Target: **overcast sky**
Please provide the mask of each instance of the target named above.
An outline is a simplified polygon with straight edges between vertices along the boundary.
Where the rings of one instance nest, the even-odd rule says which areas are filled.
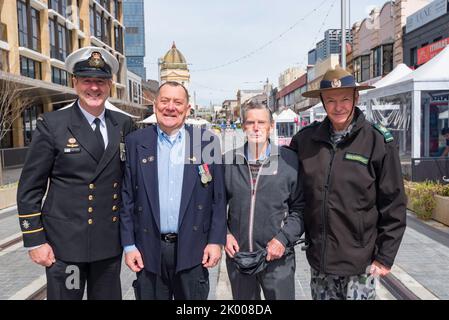
[[[229,0],[225,1],[213,0],[145,0],[146,48],[146,56],[147,78],[158,80],[157,59],[165,54],[171,47],[173,41],[186,58],[191,72],[190,92],[196,91],[197,105],[221,104],[225,99],[236,99],[237,89],[258,89],[264,86],[261,82],[267,79],[277,87],[279,74],[290,66],[305,66],[307,62],[307,52],[314,47],[316,43],[324,37],[324,30],[331,28],[340,28],[340,0]],[[366,18],[373,7],[382,5],[387,1],[367,0],[351,0],[351,23]],[[228,64],[240,58],[238,62]]]

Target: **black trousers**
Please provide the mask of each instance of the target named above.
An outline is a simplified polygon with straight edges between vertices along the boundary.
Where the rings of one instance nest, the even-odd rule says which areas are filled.
[[[226,261],[227,269],[232,291],[233,300],[261,300],[261,288],[266,300],[295,300],[295,295],[294,278],[296,265],[294,252],[282,257],[282,258],[269,262],[264,270],[254,275],[248,275],[240,273],[236,267],[232,259],[227,256]]]
[[[137,301],[138,300],[206,300],[209,293],[209,283],[208,270],[200,264],[190,269],[184,270],[176,273],[176,243],[170,243],[161,241],[162,263],[161,269],[162,271],[160,276],[144,269],[137,273],[137,280],[134,281],[133,285]]]
[[[122,255],[104,260],[87,263],[74,263],[57,260],[51,267],[46,268],[47,284],[47,300],[82,300],[87,282],[87,300],[122,300],[122,295],[120,277]]]

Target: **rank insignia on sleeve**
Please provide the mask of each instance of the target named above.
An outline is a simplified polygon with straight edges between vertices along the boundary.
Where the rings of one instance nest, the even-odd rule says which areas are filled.
[[[24,220],[23,219],[22,224],[23,229],[28,230],[30,227],[31,226],[28,220]]]

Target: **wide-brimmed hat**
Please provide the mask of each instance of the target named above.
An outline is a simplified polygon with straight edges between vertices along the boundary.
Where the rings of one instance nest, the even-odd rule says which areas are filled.
[[[362,85],[357,84],[353,75],[341,67],[338,66],[334,68],[330,69],[324,74],[323,78],[320,82],[320,88],[315,90],[311,90],[303,93],[302,96],[309,98],[319,98],[322,92],[331,90],[340,89],[354,88],[355,90],[360,91],[375,88],[374,86]]]
[[[109,52],[103,48],[95,47],[85,47],[75,51],[68,56],[65,63],[67,72],[79,77],[107,78],[108,79],[112,78],[112,75],[118,72],[119,64],[116,58]]]

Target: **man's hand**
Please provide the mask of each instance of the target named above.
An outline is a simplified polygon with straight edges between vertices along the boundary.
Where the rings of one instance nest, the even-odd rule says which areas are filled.
[[[384,266],[378,262],[374,260],[370,268],[370,274],[374,276],[385,276],[390,273],[390,269]]]
[[[125,262],[128,267],[134,272],[140,272],[144,267],[144,265],[142,257],[139,251],[140,250],[134,250],[127,253],[125,253]]]
[[[35,263],[46,267],[50,267],[52,264],[56,262],[55,258],[54,253],[51,247],[47,242],[39,247],[28,251],[29,255],[33,262],[35,262]]]
[[[274,238],[273,239],[269,241],[266,248],[267,250],[267,255],[266,260],[270,261],[278,259],[282,257],[285,251],[285,247],[284,246],[281,242]]]
[[[203,256],[202,263],[205,268],[211,268],[217,265],[221,257],[221,246],[217,244],[209,244],[205,247]]]
[[[233,258],[235,253],[239,252],[239,246],[236,239],[235,238],[232,234],[228,234],[227,237],[227,239],[225,249],[226,252],[229,257]]]

